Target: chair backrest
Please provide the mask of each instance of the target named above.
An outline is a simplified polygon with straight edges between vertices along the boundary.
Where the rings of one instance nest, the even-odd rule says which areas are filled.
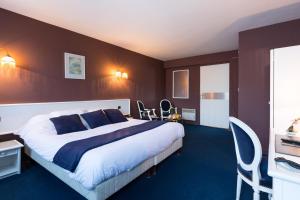
[[[137,100],[137,104],[139,112],[140,119],[144,118],[143,117],[142,114],[145,110],[145,108],[143,102],[139,100]]]
[[[139,111],[145,111],[145,108],[143,102],[139,100],[137,100],[137,103]]]
[[[260,142],[257,136],[253,130],[247,125],[240,120],[236,118],[232,117],[230,117],[230,126],[233,134],[236,152],[237,160],[238,164],[245,170],[254,172],[253,173],[253,180],[259,181],[260,173],[259,166],[261,161],[262,155],[261,143]]]
[[[170,101],[168,99],[164,99],[160,101],[160,106],[161,110],[165,112],[169,112],[172,106]]]

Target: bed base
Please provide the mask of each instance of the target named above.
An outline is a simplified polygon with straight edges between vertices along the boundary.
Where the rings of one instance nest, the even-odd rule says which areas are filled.
[[[182,138],[178,139],[164,151],[153,157],[145,161],[136,167],[132,170],[111,178],[103,182],[97,186],[93,190],[89,190],[85,188],[77,181],[69,177],[68,172],[54,163],[47,161],[40,156],[34,151],[25,145],[25,153],[38,163],[76,191],[86,198],[90,200],[102,200],[106,199],[118,191],[133,180],[145,172],[152,167],[158,165],[162,161],[181,148],[183,144]]]

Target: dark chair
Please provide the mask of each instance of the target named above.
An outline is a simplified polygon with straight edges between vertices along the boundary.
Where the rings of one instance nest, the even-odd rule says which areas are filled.
[[[137,104],[139,112],[140,118],[141,119],[147,120],[151,120],[158,119],[158,117],[155,112],[155,109],[149,109],[145,108],[145,107],[142,101],[138,100],[137,99]]]
[[[230,126],[233,134],[235,146],[237,161],[237,181],[236,200],[239,200],[240,196],[242,181],[244,181],[252,187],[254,192],[253,195],[253,200],[259,200],[260,196],[260,191],[265,192],[269,194],[269,199],[271,199],[272,193],[272,178],[267,174],[268,168],[268,160],[266,156],[262,156],[262,151],[261,144],[257,136],[253,130],[243,122],[236,118],[230,116]]]
[[[172,106],[171,102],[167,99],[164,99],[160,101],[160,108],[161,118],[162,120],[166,119],[172,114],[177,114],[177,108]]]

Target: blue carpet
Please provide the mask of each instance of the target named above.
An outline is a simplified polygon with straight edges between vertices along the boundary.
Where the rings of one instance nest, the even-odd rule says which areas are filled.
[[[155,199],[190,200],[234,200],[236,187],[236,162],[233,139],[231,132],[221,129],[212,128],[197,126],[185,125],[186,134],[184,141],[184,146],[181,155],[173,155],[159,165],[157,169],[157,174],[149,178],[141,176],[125,187],[110,198],[110,200],[151,200]],[[29,168],[23,171],[21,175],[17,175],[1,180],[0,181],[0,199],[3,200],[61,200],[80,200],[84,198],[36,163]],[[241,200],[252,200],[252,190],[247,184],[243,184],[241,198]],[[261,199],[267,199],[267,195],[263,194]]]

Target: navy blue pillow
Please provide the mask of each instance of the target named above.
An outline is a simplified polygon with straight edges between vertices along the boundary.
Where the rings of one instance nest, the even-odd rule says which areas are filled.
[[[85,126],[83,124],[78,114],[75,114],[71,115],[66,115],[58,117],[50,118],[54,125],[58,135],[68,133],[74,132],[87,130]]]
[[[96,111],[90,112],[82,114],[81,115],[82,118],[86,121],[90,128],[93,128],[91,129],[101,126],[106,125],[111,123],[107,116],[106,115],[102,110],[98,110]]]
[[[115,123],[124,122],[128,121],[126,117],[122,114],[120,110],[116,109],[105,109],[104,111],[107,116],[111,122],[111,123]]]

